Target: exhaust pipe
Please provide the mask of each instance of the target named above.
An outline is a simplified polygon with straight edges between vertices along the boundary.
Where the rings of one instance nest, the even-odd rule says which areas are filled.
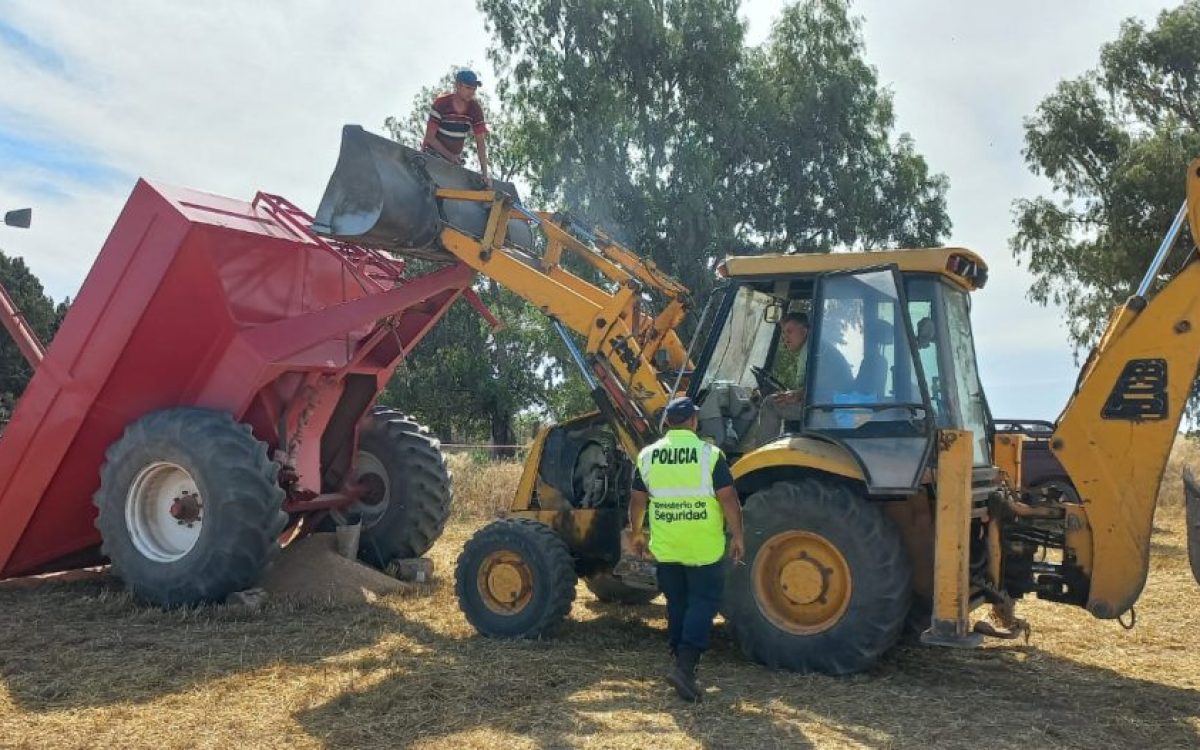
[[[1200,585],[1200,487],[1189,467],[1183,470],[1183,480],[1185,492],[1185,515],[1187,530],[1187,542],[1190,566],[1194,577],[1198,585]]]
[[[486,186],[479,174],[432,155],[423,153],[386,138],[366,132],[360,125],[345,125],[343,129],[339,157],[314,218],[313,231],[331,238],[379,248],[396,254],[441,261],[454,261],[454,256],[440,247],[438,241],[442,228],[448,225],[477,238],[483,237],[490,208],[488,203],[436,198],[436,189],[485,190]],[[508,230],[508,242],[525,248],[532,247],[532,231],[525,221],[510,220]],[[508,194],[516,202],[520,202],[516,189],[511,183],[493,181],[492,189]]]

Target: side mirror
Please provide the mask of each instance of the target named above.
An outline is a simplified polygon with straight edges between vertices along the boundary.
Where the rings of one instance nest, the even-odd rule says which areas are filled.
[[[9,211],[5,214],[4,221],[5,225],[21,228],[29,228],[31,223],[31,218],[32,210],[28,208]]]
[[[776,324],[783,318],[783,306],[780,302],[776,301],[771,303],[764,309],[763,318],[765,323]]]

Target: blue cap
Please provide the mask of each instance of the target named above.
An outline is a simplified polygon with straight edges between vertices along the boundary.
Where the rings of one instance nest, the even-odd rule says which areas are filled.
[[[473,70],[464,69],[457,72],[454,79],[456,83],[477,87],[481,85],[481,81]]]
[[[673,399],[668,404],[665,411],[666,415],[666,421],[668,425],[677,425],[685,422],[697,413],[697,407],[691,398],[685,396]]]

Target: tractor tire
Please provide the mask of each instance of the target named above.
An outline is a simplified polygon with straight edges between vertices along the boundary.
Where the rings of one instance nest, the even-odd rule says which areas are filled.
[[[1033,485],[1029,488],[1029,492],[1037,495],[1047,491],[1061,493],[1061,502],[1076,505],[1082,504],[1078,491],[1072,482],[1067,478],[1054,478]]]
[[[796,481],[778,482],[749,496],[744,508],[745,564],[730,566],[723,609],[734,639],[748,657],[772,668],[839,675],[860,672],[870,668],[899,639],[911,604],[911,566],[897,529],[877,505],[870,504],[853,484],[829,478],[807,477]]]
[[[359,448],[355,463],[356,481],[367,483],[371,490],[366,501],[360,501],[346,509],[332,514],[336,523],[359,521],[362,525],[358,559],[381,570],[395,559],[413,558],[422,556],[441,535],[450,513],[452,497],[451,476],[439,443],[426,428],[400,412],[378,407],[364,422],[359,435]]]
[[[575,597],[577,578],[573,560],[566,544],[549,526],[531,519],[509,518],[493,522],[476,533],[465,545],[456,565],[456,592],[460,607],[470,624],[483,635],[502,638],[539,638],[559,624],[569,612]]]
[[[660,592],[656,591],[629,586],[613,575],[610,570],[601,570],[586,576],[584,580],[587,587],[596,597],[600,602],[630,605],[644,605],[657,598]]]
[[[286,494],[277,481],[280,466],[268,458],[267,445],[252,436],[250,426],[236,422],[229,413],[196,408],[177,408],[150,413],[129,426],[122,437],[109,448],[100,475],[101,485],[94,497],[103,553],[111,562],[113,571],[138,598],[163,607],[186,606],[223,601],[229,594],[255,586],[279,551],[278,539],[289,519],[281,509]]]

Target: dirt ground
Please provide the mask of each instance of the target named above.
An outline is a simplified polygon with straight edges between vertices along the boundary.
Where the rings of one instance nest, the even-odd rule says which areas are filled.
[[[486,512],[459,513],[433,552],[437,581],[370,602],[291,604],[277,600],[256,611],[233,607],[167,612],[137,605],[108,577],[44,585],[35,589],[0,587],[0,748],[458,747],[549,748],[565,747],[674,748],[868,747],[883,748],[1200,747],[1200,595],[1188,573],[1181,512],[1161,512],[1154,542],[1155,560],[1132,632],[1077,610],[1032,601],[1020,609],[1035,627],[1030,643],[992,643],[974,652],[900,646],[873,673],[843,679],[772,672],[743,660],[719,624],[714,649],[700,671],[709,693],[702,706],[681,705],[663,682],[665,621],[661,600],[633,609],[598,603],[581,584],[571,618],[551,640],[507,644],[476,637],[456,608],[452,579],[453,562],[467,537],[486,520]],[[477,510],[507,495],[502,485],[515,479],[515,468],[502,477],[457,475],[484,488]]]

